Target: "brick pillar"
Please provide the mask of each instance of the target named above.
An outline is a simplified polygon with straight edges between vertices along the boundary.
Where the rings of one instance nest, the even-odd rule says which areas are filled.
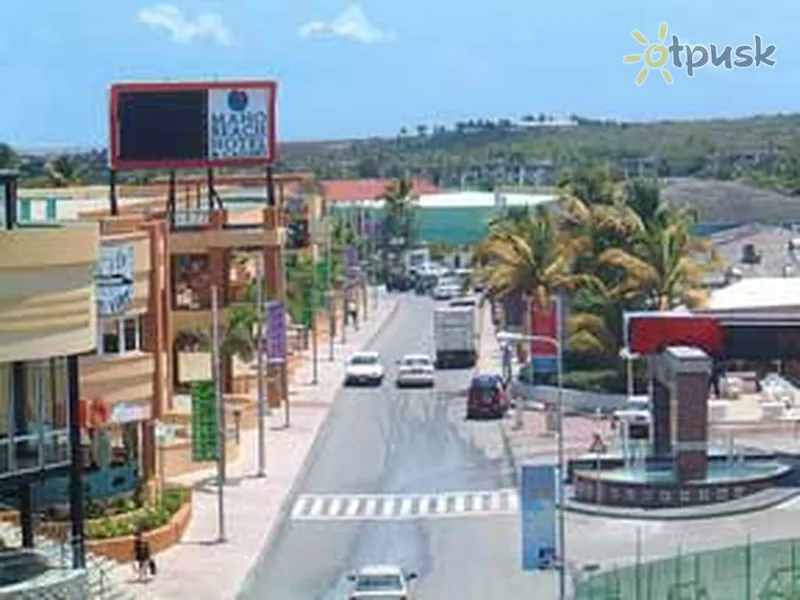
[[[674,429],[674,470],[679,481],[687,481],[705,478],[707,473],[708,409],[709,378],[711,370],[711,359],[700,349],[689,347],[670,347],[665,352],[668,358],[672,380],[672,393],[671,409],[674,413],[673,417]]]
[[[652,415],[652,441],[653,453],[655,457],[662,458],[670,456],[672,446],[671,441],[670,391],[668,387],[661,382],[658,378],[654,377],[653,382]]]
[[[285,296],[283,266],[283,251],[281,245],[271,245],[264,248],[264,268],[265,295],[268,300],[278,300],[285,301]],[[284,400],[288,400],[288,382],[286,365],[267,365],[269,407],[278,408]],[[274,230],[282,226],[281,217],[278,207],[266,207],[264,211],[264,226],[267,231]]]

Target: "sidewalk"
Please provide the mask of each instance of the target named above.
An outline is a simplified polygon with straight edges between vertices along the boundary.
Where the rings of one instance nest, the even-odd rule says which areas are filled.
[[[557,455],[557,435],[547,432],[545,412],[533,408],[527,404],[522,414],[522,427],[515,428],[515,412],[513,408],[500,424],[505,453],[512,466],[516,478],[522,463],[551,463]],[[593,434],[598,431],[606,442],[613,438],[609,423],[582,416],[567,416],[564,421],[565,431],[565,454],[567,458],[576,458],[586,453],[591,445]],[[481,320],[479,358],[479,367],[481,371],[502,373],[502,351],[496,339],[496,330],[491,318],[491,311],[488,305],[480,316]]]
[[[372,304],[368,320],[361,323],[359,331],[348,328],[345,345],[336,340],[335,361],[329,361],[327,342],[320,344],[319,354],[318,385],[311,385],[311,356],[303,368],[297,370],[290,392],[290,428],[266,426],[266,478],[257,478],[257,429],[242,431],[242,460],[228,466],[228,483],[224,489],[225,529],[227,541],[218,544],[218,514],[217,491],[212,473],[194,474],[173,480],[194,487],[193,516],[181,543],[155,557],[159,567],[158,576],[146,585],[133,582],[130,565],[123,565],[120,577],[137,598],[166,600],[191,597],[195,600],[223,600],[235,598],[250,569],[269,540],[269,536],[287,508],[294,483],[300,474],[315,438],[327,415],[342,380],[344,358],[370,343],[398,308],[398,299],[382,292],[377,309]],[[266,420],[283,426],[283,408]]]

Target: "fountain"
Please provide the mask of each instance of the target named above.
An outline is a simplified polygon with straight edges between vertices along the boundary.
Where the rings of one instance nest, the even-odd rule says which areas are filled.
[[[638,441],[623,438],[621,463],[607,468],[575,468],[575,500],[608,505],[650,508],[676,507],[705,504],[736,499],[772,486],[777,480],[790,472],[791,468],[773,460],[747,456],[729,438],[727,451],[712,451],[708,442],[708,394],[711,359],[702,349],[686,346],[672,346],[651,357],[651,440],[643,444]]]

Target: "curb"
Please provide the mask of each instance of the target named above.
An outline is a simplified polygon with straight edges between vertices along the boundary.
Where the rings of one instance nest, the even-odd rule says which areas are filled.
[[[619,510],[613,512],[602,509],[586,508],[569,502],[564,507],[567,512],[602,518],[654,521],[677,521],[710,519],[742,515],[769,509],[800,496],[800,488],[781,496],[745,506],[729,507],[721,507],[718,511],[711,513],[702,513],[689,509],[684,513],[659,514],[652,511],[645,512],[628,509],[624,512]]]
[[[285,526],[288,515],[299,493],[301,485],[304,483],[310,469],[320,451],[322,442],[320,440],[325,437],[326,430],[330,427],[330,417],[336,404],[335,398],[329,408],[319,428],[298,472],[294,478],[289,490],[279,508],[276,517],[263,545],[258,551],[258,557],[249,570],[243,581],[237,587],[237,596],[242,593],[250,582],[253,571],[258,565],[259,559],[269,551],[279,530]],[[377,337],[381,334],[396,315],[401,304],[400,300],[389,297],[384,300],[395,302],[393,306],[373,333],[361,346],[362,348],[371,345]]]
[[[502,443],[503,447],[503,452],[512,469],[511,481],[515,488],[519,488],[519,467],[511,442],[506,423],[501,423],[500,426]]]

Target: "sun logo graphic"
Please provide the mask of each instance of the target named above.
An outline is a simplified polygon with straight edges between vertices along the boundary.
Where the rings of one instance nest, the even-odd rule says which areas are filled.
[[[623,62],[627,64],[634,63],[645,62],[635,79],[637,86],[641,86],[647,78],[650,71],[655,70],[660,71],[663,78],[668,84],[673,84],[673,78],[669,71],[665,68],[670,59],[670,52],[668,48],[665,44],[667,37],[668,26],[666,22],[662,22],[659,27],[658,34],[658,41],[651,43],[646,36],[642,34],[639,30],[632,31],[632,37],[640,44],[645,47],[644,53],[627,55],[623,57]]]

